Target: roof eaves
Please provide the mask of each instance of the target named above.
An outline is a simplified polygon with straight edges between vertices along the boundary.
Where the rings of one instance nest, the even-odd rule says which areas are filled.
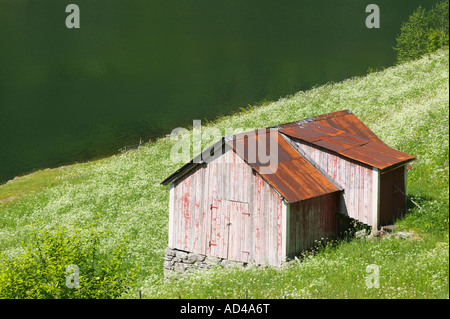
[[[176,171],[161,182],[160,184],[165,186],[176,181],[178,179],[185,175],[194,168],[198,165],[204,164],[206,162],[212,157],[216,155],[211,154],[211,150],[216,149],[219,145],[221,146],[225,143],[225,139],[223,136],[222,138],[210,146],[206,148],[199,154],[193,158],[187,163],[182,166]]]

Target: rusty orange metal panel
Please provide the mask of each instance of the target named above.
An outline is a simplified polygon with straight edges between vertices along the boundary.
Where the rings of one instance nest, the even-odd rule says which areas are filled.
[[[328,137],[340,135],[345,133],[344,131],[334,128],[330,126],[326,123],[323,124],[314,122],[307,122],[309,123],[301,124],[297,127],[293,126],[287,127],[281,130],[280,131],[286,134],[311,142],[318,141]]]
[[[414,160],[414,157],[408,154],[391,148],[386,145],[375,142],[371,142],[360,147],[357,147],[340,152],[340,154],[360,162],[377,168],[383,170],[398,164],[409,161]]]
[[[348,111],[340,111],[338,112],[326,114],[322,116],[314,117],[297,122],[284,124],[278,126],[280,132],[286,135],[312,144],[331,151],[364,164],[383,170],[398,164],[414,160],[413,156],[391,148],[380,139],[361,121],[353,114]]]
[[[348,134],[344,134],[337,136],[333,136],[313,143],[316,145],[332,151],[339,153],[346,150],[367,144],[370,141],[366,140],[363,140]]]
[[[249,135],[244,138],[236,136],[236,138],[228,143],[239,155],[261,175],[263,179],[273,187],[290,203],[334,192],[339,191],[333,184],[296,151],[279,133],[275,132],[265,131],[265,133]],[[259,159],[259,147],[265,144],[266,150],[264,151],[269,151],[269,143],[277,143],[277,163],[274,165],[272,173],[264,173],[261,168],[269,168],[269,164],[263,164]],[[256,145],[256,150],[248,146],[250,145]],[[266,140],[264,144],[259,142]]]
[[[326,122],[331,126],[343,130],[348,134],[355,136],[359,138],[371,141],[375,141],[384,144],[384,142],[375,134],[359,119],[352,113],[348,112],[347,114],[343,114],[340,116],[335,116],[326,120]]]

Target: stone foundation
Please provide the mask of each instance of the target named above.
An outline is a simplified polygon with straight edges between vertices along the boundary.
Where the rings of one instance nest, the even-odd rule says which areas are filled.
[[[176,249],[166,248],[165,252],[164,261],[164,275],[166,276],[170,275],[174,273],[183,273],[190,270],[205,268],[215,267],[219,266],[226,267],[231,266],[244,267],[249,264],[242,262],[237,262],[217,257],[212,257]]]

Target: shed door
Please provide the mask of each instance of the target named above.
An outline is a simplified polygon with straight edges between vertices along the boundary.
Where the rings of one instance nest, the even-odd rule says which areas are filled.
[[[211,233],[209,247],[210,245],[210,255],[236,261],[248,262],[250,251],[249,243],[250,225],[250,214],[248,208],[248,203],[236,201],[213,199],[211,207]]]

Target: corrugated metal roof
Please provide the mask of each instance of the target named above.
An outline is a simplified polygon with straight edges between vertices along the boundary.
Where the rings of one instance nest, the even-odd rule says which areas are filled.
[[[414,160],[414,156],[392,149],[376,136],[370,129],[348,110],[344,110],[317,116],[268,128],[246,132],[223,138],[205,151],[197,156],[164,180],[161,184],[166,185],[173,182],[183,176],[200,163],[203,163],[206,158],[211,157],[209,150],[223,148],[225,143],[230,146],[272,186],[290,203],[334,192],[339,190],[327,176],[323,174],[310,163],[287,141],[279,133],[296,138],[356,161],[382,170]],[[277,153],[277,163],[264,163],[264,155],[270,154],[270,145],[276,145]],[[259,148],[262,144],[265,148],[263,157],[259,157]]]
[[[258,132],[254,131],[237,135],[226,143],[236,151],[236,153],[240,156],[260,174],[262,178],[278,191],[287,201],[291,203],[334,192],[339,191],[330,181],[315,168],[299,153],[276,131],[263,130]],[[268,163],[261,163],[260,154],[266,155],[273,155],[272,160],[276,159],[276,163],[268,161]],[[277,154],[270,154],[270,144],[272,147],[272,152],[275,148],[273,146],[276,145]],[[266,148],[261,154],[259,148],[261,145]]]
[[[277,127],[281,133],[286,135],[312,144],[336,153],[351,159],[377,168],[383,170],[400,163],[411,161],[414,157],[403,152],[393,149],[388,146],[380,139],[361,121],[353,114],[348,110],[325,114],[296,122],[279,125]]]

